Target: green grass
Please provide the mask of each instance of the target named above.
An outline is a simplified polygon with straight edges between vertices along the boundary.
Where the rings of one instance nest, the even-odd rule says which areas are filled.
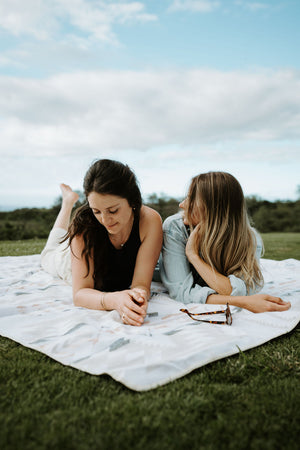
[[[261,235],[264,241],[265,251],[264,258],[278,260],[287,259],[289,258],[300,259],[300,233],[266,233]]]
[[[264,258],[278,260],[290,258],[300,259],[300,233],[266,233],[262,235],[265,247],[265,251]],[[27,239],[29,240],[5,241],[0,241],[0,256],[4,256],[9,255],[14,256],[36,254],[40,253],[46,243],[46,239]]]
[[[46,242],[46,239],[29,239],[27,240],[18,240],[14,241],[8,240],[4,241],[0,241],[0,256],[16,256],[25,255],[40,254]]]
[[[299,346],[299,325],[292,332],[246,352],[213,363],[196,370],[186,376],[160,388],[146,392],[133,392],[107,376],[93,376],[60,364],[40,353],[24,347],[8,339],[0,338],[0,446],[2,450],[51,449],[90,450],[99,449],[172,449],[176,450],[193,449],[267,449],[298,449],[300,411],[299,379],[300,375]],[[276,259],[299,258],[300,234],[272,234],[263,236],[266,249],[265,258]],[[38,253],[44,245],[44,241],[7,242],[0,243],[1,255]]]

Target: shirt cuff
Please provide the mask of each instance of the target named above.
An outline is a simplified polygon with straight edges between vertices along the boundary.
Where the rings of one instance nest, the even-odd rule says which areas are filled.
[[[229,279],[232,287],[232,291],[230,295],[233,296],[245,296],[247,295],[247,291],[245,282],[241,279],[237,277],[234,275],[229,275]]]

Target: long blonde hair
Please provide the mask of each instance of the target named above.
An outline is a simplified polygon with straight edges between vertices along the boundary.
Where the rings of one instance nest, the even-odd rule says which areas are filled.
[[[232,274],[244,280],[248,292],[253,288],[263,285],[263,277],[256,256],[256,237],[250,226],[243,191],[238,181],[230,174],[222,172],[209,172],[194,177],[191,183],[187,200],[187,219],[191,227],[195,221],[195,217],[200,217],[199,231],[196,240],[196,248],[204,261],[221,274],[228,276]]]

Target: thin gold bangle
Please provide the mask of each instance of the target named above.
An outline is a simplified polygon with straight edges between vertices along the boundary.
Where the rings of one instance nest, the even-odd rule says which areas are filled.
[[[106,307],[104,302],[105,298],[105,293],[102,293],[100,301],[100,305],[102,310],[106,310]]]

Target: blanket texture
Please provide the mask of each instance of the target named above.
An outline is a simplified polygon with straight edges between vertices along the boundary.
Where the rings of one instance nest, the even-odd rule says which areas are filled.
[[[133,390],[142,391],[152,389],[185,375],[193,370],[211,362],[257,346],[292,330],[300,320],[300,261],[291,259],[283,261],[262,260],[262,266],[265,282],[263,292],[279,296],[291,302],[292,306],[289,311],[256,314],[237,308],[232,308],[233,321],[232,326],[196,322],[178,310],[186,306],[171,299],[164,291],[162,285],[154,283],[146,320],[142,327],[133,327],[123,324],[117,312],[95,311],[73,306],[71,287],[58,278],[54,278],[41,269],[39,254],[31,256],[9,257],[0,257],[0,334],[20,343],[25,346],[41,352],[61,363],[95,375],[107,374]],[[195,312],[203,312],[221,308],[216,305],[199,305],[191,304],[186,307]]]

